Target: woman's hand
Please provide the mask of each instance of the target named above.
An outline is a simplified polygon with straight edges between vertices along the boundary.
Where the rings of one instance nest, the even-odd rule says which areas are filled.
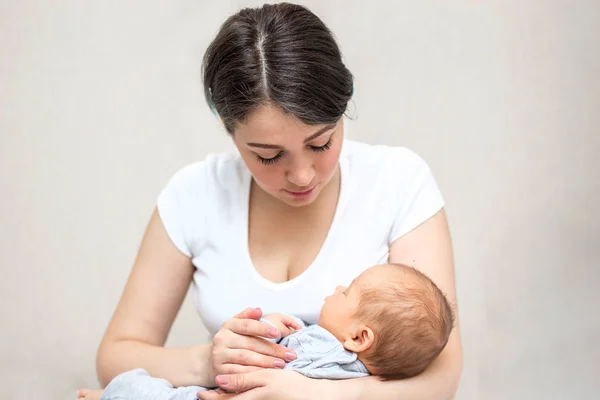
[[[328,393],[327,389],[329,381],[325,380],[310,379],[294,371],[268,370],[262,370],[248,373],[232,375],[220,375],[215,379],[221,389],[197,392],[199,400],[225,400],[229,399],[236,400],[313,400],[318,398],[333,399],[333,393]]]
[[[211,352],[212,381],[216,375],[225,374],[237,374],[255,371],[266,368],[283,368],[286,361],[293,361],[296,357],[296,353],[283,346],[268,341],[262,338],[276,338],[280,335],[276,328],[268,324],[258,321],[262,315],[262,310],[256,309],[247,309],[243,311],[224,323],[222,327],[214,336]]]

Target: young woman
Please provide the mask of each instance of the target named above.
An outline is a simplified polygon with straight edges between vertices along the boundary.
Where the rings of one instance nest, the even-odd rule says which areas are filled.
[[[372,377],[341,381],[313,380],[280,368],[296,356],[286,348],[260,339],[277,333],[258,320],[263,313],[277,312],[295,315],[315,324],[324,298],[374,264],[392,262],[412,265],[429,276],[447,295],[449,302],[456,304],[452,247],[440,192],[425,161],[407,149],[363,144],[344,140],[343,116],[353,92],[353,77],[344,64],[332,34],[318,17],[302,6],[284,3],[243,10],[228,18],[205,54],[203,72],[206,99],[223,123],[238,151],[234,154],[218,154],[184,168],[173,177],[159,197],[125,290],[97,353],[97,373],[103,386],[121,372],[142,367],[152,376],[166,379],[176,386],[219,386],[235,395],[209,391],[200,393],[200,398],[287,399],[446,399],[454,397],[461,373],[462,355],[458,322],[442,354],[422,375],[397,382],[381,382]],[[212,343],[188,348],[164,348],[164,343],[191,282],[194,286],[194,300],[203,321],[212,336]]]

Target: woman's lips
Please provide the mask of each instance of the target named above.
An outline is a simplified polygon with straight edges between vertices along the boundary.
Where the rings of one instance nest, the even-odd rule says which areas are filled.
[[[292,196],[297,198],[308,197],[313,191],[315,187],[312,188],[306,191],[298,192],[286,190],[284,191],[286,192]]]

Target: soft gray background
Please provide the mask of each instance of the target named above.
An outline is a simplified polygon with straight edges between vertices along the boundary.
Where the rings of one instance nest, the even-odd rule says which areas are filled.
[[[305,1],[334,31],[357,81],[348,135],[366,142],[408,146],[422,155],[430,164],[445,195],[456,249],[457,278],[465,351],[465,367],[458,399],[596,399],[600,392],[600,295],[600,160],[600,3],[596,1],[314,1]],[[223,20],[247,1],[28,1],[0,0],[0,320],[0,399],[71,399],[77,386],[97,387],[94,369],[95,350],[122,289],[155,198],[172,173],[185,164],[202,158],[209,152],[233,149],[230,141],[202,99],[199,72],[200,56]],[[169,340],[169,345],[192,345],[207,338],[191,304],[187,299]]]

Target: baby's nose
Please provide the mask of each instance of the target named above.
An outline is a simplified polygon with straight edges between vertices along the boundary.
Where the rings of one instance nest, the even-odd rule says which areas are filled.
[[[337,286],[335,292],[336,294],[345,290],[345,287],[343,286]]]

